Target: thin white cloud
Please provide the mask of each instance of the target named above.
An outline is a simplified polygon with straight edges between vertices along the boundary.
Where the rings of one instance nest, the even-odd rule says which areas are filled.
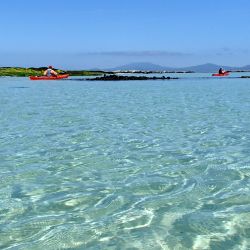
[[[148,50],[144,51],[107,51],[93,52],[89,52],[79,53],[82,55],[102,56],[119,56],[134,57],[175,57],[179,56],[181,56],[179,57],[193,55],[190,53],[178,52],[164,51],[158,50],[156,51],[152,50]]]

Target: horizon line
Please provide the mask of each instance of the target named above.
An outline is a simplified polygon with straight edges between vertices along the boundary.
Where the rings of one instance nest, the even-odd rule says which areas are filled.
[[[168,66],[154,63],[148,62],[131,62],[133,63],[122,64],[117,66],[109,67],[102,66],[100,67],[92,67],[88,68],[88,67],[83,67],[80,69],[75,69],[71,68],[71,70],[83,70],[83,68],[85,68],[84,70],[108,70],[113,68],[117,68],[121,67],[128,66],[136,64],[149,64],[153,66],[156,66],[170,68],[174,70],[175,69],[179,69],[193,67],[204,66],[209,65],[221,67],[241,68],[248,67],[246,66],[250,67],[250,63],[242,66],[223,65],[221,64],[206,62],[208,63],[196,64],[194,66],[194,64],[187,66]],[[1,66],[0,64],[0,68],[42,68],[47,67],[47,65],[33,66],[26,66],[28,67],[22,66]],[[54,67],[57,68],[64,68],[62,67]],[[64,69],[66,69],[65,67]]]

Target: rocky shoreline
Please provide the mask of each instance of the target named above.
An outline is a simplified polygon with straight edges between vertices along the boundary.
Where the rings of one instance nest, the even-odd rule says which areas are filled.
[[[166,77],[164,76],[160,77],[156,77],[138,76],[130,76],[112,75],[105,75],[101,77],[89,78],[83,80],[92,81],[124,81],[141,80],[173,80],[178,79],[180,78],[174,77]]]

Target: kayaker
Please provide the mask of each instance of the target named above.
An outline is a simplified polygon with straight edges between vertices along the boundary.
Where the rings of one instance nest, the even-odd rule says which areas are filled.
[[[219,74],[223,74],[227,72],[222,68],[219,69]]]
[[[55,71],[54,71],[52,66],[48,66],[48,68],[49,69],[45,70],[44,75],[48,76],[48,77],[52,76],[56,76],[59,74]]]

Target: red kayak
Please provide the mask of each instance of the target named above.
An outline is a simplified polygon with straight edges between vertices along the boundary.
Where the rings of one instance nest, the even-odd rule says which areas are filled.
[[[220,76],[218,77],[224,76],[228,76],[229,74],[229,72],[224,72],[226,73],[218,74],[220,73],[212,74],[212,76]]]
[[[68,78],[69,75],[67,74],[61,74],[63,75],[53,76],[48,77],[50,76],[30,76],[30,80],[58,80]]]

